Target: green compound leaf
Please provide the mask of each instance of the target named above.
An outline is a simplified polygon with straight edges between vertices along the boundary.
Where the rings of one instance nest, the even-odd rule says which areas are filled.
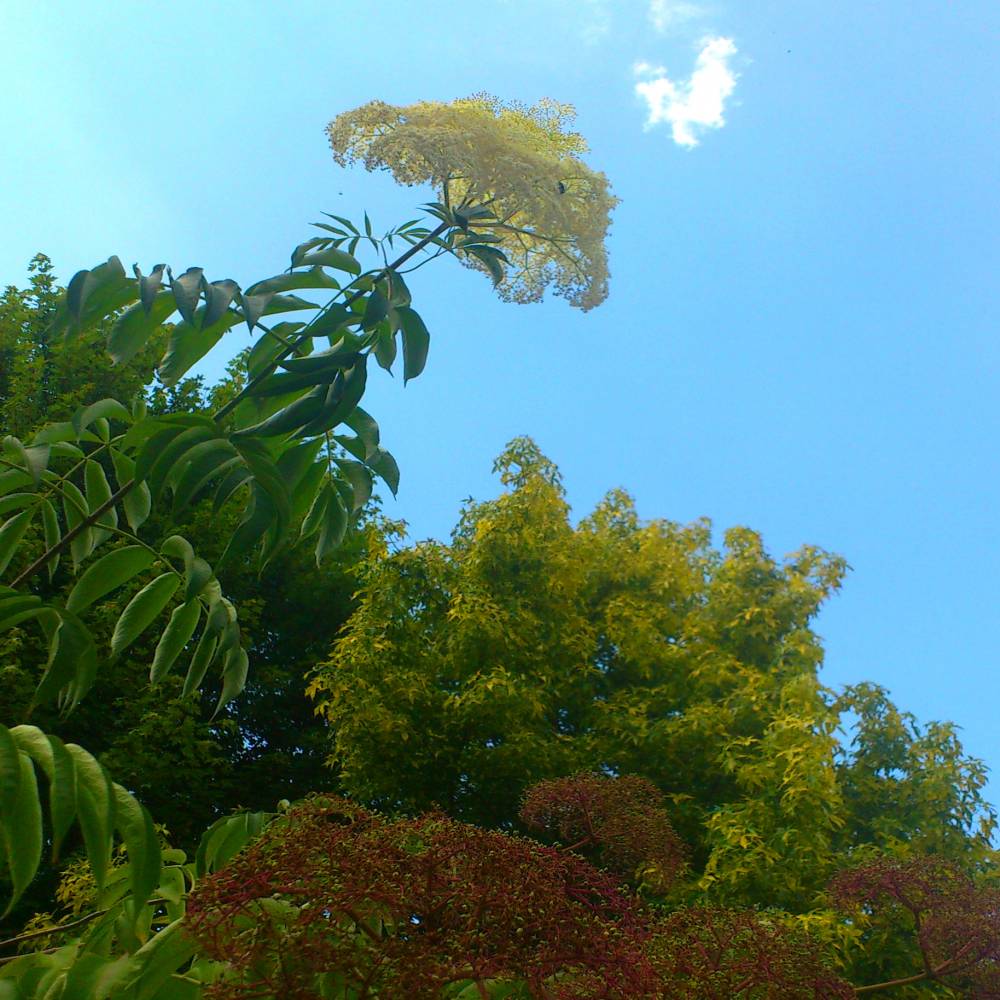
[[[156,685],[169,670],[192,637],[197,627],[201,614],[201,603],[196,600],[190,600],[175,609],[165,630],[156,648],[150,674],[150,683]]]
[[[0,833],[6,858],[9,877],[12,885],[12,895],[2,916],[6,917],[33,879],[41,860],[43,832],[42,825],[42,814],[35,771],[30,759],[26,753],[17,750],[16,761],[18,772],[17,788],[10,807],[0,818]]]
[[[167,572],[153,580],[132,598],[116,624],[111,643],[112,656],[119,656],[142,634],[163,611],[178,588],[181,579],[173,572]]]
[[[68,610],[76,614],[118,587],[131,580],[154,563],[155,555],[144,546],[132,545],[110,552],[88,568],[74,587],[67,600],[66,606]]]

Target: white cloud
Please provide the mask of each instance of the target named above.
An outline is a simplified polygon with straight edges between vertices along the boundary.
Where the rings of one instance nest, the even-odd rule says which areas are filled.
[[[692,75],[685,81],[673,81],[667,75],[665,68],[639,62],[635,67],[636,83],[635,90],[648,106],[647,129],[662,123],[670,123],[673,139],[677,144],[691,148],[698,144],[698,134],[708,128],[723,127],[725,103],[734,91],[737,77],[727,62],[738,51],[731,38],[712,37],[704,40]]]
[[[656,30],[661,33],[668,33],[694,20],[701,18],[705,13],[704,8],[697,4],[683,0],[649,0],[648,14],[651,22]]]

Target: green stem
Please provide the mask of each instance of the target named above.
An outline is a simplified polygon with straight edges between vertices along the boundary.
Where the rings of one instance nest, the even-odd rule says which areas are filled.
[[[935,969],[930,967],[920,973],[876,984],[854,987],[855,995],[862,995],[882,990],[929,980],[933,981],[937,980],[943,975],[956,971],[955,966],[959,959],[954,957],[947,960]]]
[[[47,565],[50,559],[55,555],[63,551],[84,531],[94,526],[107,511],[111,509],[137,485],[136,480],[132,479],[124,484],[84,520],[63,535],[60,541],[44,552],[12,581],[10,586],[15,589],[24,583]]]
[[[212,417],[218,422],[223,419],[262,382],[273,373],[280,363],[288,357],[312,336],[311,330],[322,317],[337,302],[335,298],[322,309],[305,328],[294,342],[275,358],[238,393]],[[436,228],[401,255],[390,265],[382,269],[373,280],[378,281],[392,270],[396,270],[450,228],[450,224],[442,222]],[[347,308],[364,295],[365,290],[359,289],[341,303]]]
[[[101,516],[123,499],[138,483],[133,479],[123,484],[114,494],[74,528],[67,532],[57,543],[47,550],[12,581],[10,586],[16,589],[45,567],[53,556],[65,550],[76,537],[97,523]],[[309,331],[320,318],[337,302],[335,298],[321,310],[297,339],[293,341],[238,393],[212,416],[214,421],[220,422],[265,379],[272,374],[279,364],[297,350],[311,335]],[[451,226],[447,223],[442,223],[396,259],[392,264],[378,272],[375,281],[379,280],[389,272],[397,269],[436,239]],[[359,289],[344,301],[342,305],[349,306],[365,294],[364,290]]]
[[[85,924],[109,912],[111,907],[93,911],[78,919],[61,924],[54,925],[21,934],[5,940],[0,941],[0,948],[11,946],[16,946],[26,941],[66,931]],[[169,901],[163,899],[150,899],[147,904],[161,904]],[[6,962],[22,956],[14,956],[0,957],[0,962]]]

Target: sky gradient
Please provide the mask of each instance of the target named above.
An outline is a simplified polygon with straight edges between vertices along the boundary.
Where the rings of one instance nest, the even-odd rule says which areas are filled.
[[[400,494],[385,510],[409,522],[414,538],[447,536],[463,498],[495,495],[491,461],[513,435],[529,433],[562,469],[576,517],[616,485],[630,490],[643,517],[754,527],[778,556],[810,542],[845,555],[853,571],[817,623],[827,645],[826,684],[875,680],[918,717],[959,722],[969,751],[1000,767],[996,733],[1000,378],[997,100],[1000,6],[991,0],[884,0],[845,5],[769,0],[696,4],[656,0],[505,0],[488,6],[451,2],[345,4],[177,2],[166,9],[105,0],[99,4],[10,0],[0,6],[0,125],[6,151],[0,159],[0,285],[25,282],[27,261],[40,249],[51,256],[62,279],[115,253],[146,268],[162,260],[244,283],[279,272],[322,210],[359,218],[366,208],[379,227],[402,221],[431,193],[333,165],[322,129],[331,116],[376,97],[395,103],[459,97],[481,90],[530,102],[547,95],[576,105],[593,167],[607,172],[620,199],[611,236],[611,297],[585,316],[556,298],[536,307],[502,304],[482,277],[445,260],[422,272],[411,288],[433,336],[427,372],[404,390],[399,379],[373,378],[367,399],[403,472]],[[248,342],[245,331],[232,333],[202,368],[210,375]]]

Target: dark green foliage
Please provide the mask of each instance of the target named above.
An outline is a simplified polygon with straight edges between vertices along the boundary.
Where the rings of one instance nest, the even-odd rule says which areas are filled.
[[[239,807],[267,809],[283,798],[297,798],[312,790],[332,787],[333,775],[324,765],[327,737],[304,692],[303,675],[325,652],[348,617],[356,584],[352,568],[379,522],[369,517],[320,569],[309,545],[283,549],[262,574],[249,552],[230,562],[221,578],[227,596],[242,609],[242,639],[252,661],[243,697],[210,722],[219,688],[211,686],[201,695],[181,696],[185,672],[176,668],[150,689],[148,681],[158,636],[142,633],[121,655],[103,664],[89,695],[68,718],[54,704],[30,705],[47,657],[43,636],[27,627],[0,632],[0,702],[7,725],[27,721],[85,747],[146,805],[178,846],[192,849],[203,830],[217,818]],[[206,389],[199,378],[186,378],[170,388],[154,380],[155,340],[125,364],[109,365],[98,331],[70,342],[47,343],[44,335],[58,294],[47,258],[39,254],[33,263],[34,275],[28,290],[8,289],[0,305],[0,342],[5,358],[0,377],[0,408],[11,423],[23,412],[35,414],[22,433],[52,417],[65,420],[82,405],[104,398],[124,398],[148,392],[150,414],[209,413],[230,401],[242,386],[245,358],[235,359],[223,381]],[[147,538],[180,532],[202,559],[215,566],[241,515],[230,506],[216,513],[209,498],[182,512],[178,520],[157,512],[142,526]],[[123,609],[147,581],[143,580],[99,597],[87,613],[99,648],[107,649]],[[46,868],[5,926],[13,927],[33,910],[44,909],[56,869]],[[41,592],[65,601],[77,583],[64,568],[57,570],[52,583],[40,582]],[[41,547],[41,528],[32,526],[27,541]],[[67,846],[78,846],[78,834],[71,831]]]
[[[60,293],[50,259],[40,252],[29,265],[30,277],[28,288],[7,287],[0,298],[0,425],[5,433],[24,438],[46,423],[67,420],[79,406],[107,398],[131,400],[150,383],[158,354],[162,351],[164,335],[155,335],[129,362],[111,366],[104,350],[107,329],[102,327],[86,332],[70,343],[59,343],[49,328]]]

